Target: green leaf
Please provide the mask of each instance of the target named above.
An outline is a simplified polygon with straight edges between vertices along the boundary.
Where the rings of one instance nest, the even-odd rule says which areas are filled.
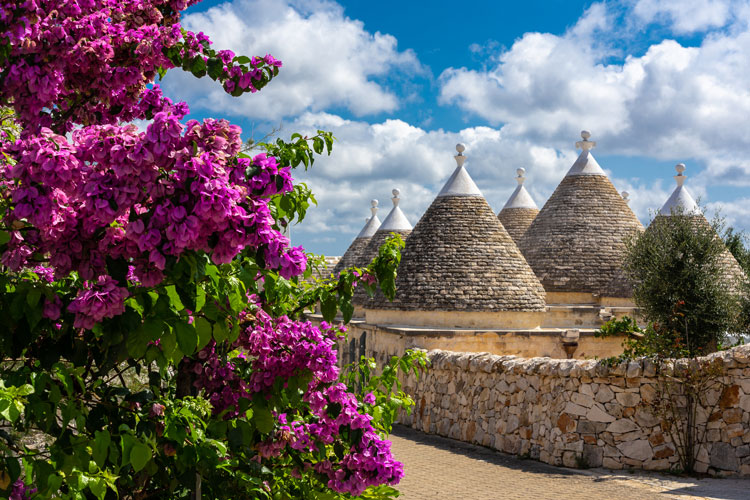
[[[10,241],[10,236],[9,232],[1,230],[0,231],[0,245],[4,245]]]
[[[198,54],[194,58],[190,69],[193,75],[199,78],[206,75],[206,63],[203,58],[203,54]]]
[[[346,325],[351,320],[354,311],[354,307],[351,300],[351,297],[347,297],[341,296],[339,299],[339,307],[342,313],[343,317],[343,321]]]
[[[195,311],[193,312],[200,312],[204,306],[206,302],[206,292],[201,286],[197,286],[196,300]]]
[[[229,298],[230,306],[233,312],[238,313],[244,309],[246,305],[240,290],[236,289],[231,293],[229,294]]]
[[[167,358],[171,359],[176,349],[177,345],[176,336],[174,331],[168,328],[161,334],[161,340],[160,345],[164,353]]]
[[[166,287],[165,288],[172,307],[177,311],[181,311],[185,308],[176,289],[175,285],[171,285]]]
[[[274,418],[272,413],[261,399],[255,399],[253,407],[253,422],[258,431],[264,434],[270,433],[274,427]]]
[[[213,325],[213,336],[215,341],[219,344],[225,341],[229,337],[229,332],[227,327],[224,321],[219,321]]]
[[[196,349],[199,350],[203,349],[210,341],[212,336],[212,326],[209,321],[202,317],[197,317],[194,324],[198,337],[198,343]]]
[[[138,472],[143,469],[148,462],[152,457],[151,449],[146,445],[141,442],[136,440],[133,444],[130,453],[130,463],[133,467],[134,471]]]
[[[148,347],[149,342],[159,339],[166,326],[161,319],[153,318],[148,318],[136,331],[128,333],[126,344],[129,355],[134,358],[139,358],[144,355]]]
[[[233,60],[234,63],[239,64],[247,64],[251,62],[251,58],[247,56],[242,55],[240,56],[235,56]]]
[[[223,69],[224,65],[222,61],[215,57],[210,57],[206,62],[208,76],[212,78],[213,80],[217,80],[223,73]]]
[[[111,434],[106,430],[95,432],[95,438],[93,442],[92,456],[97,465],[101,468],[103,468],[107,457],[111,441]]]
[[[198,344],[198,334],[194,326],[184,323],[177,323],[175,327],[177,339],[177,344],[182,352],[187,355],[190,355],[194,353]]]
[[[325,491],[327,492],[316,491],[315,493],[314,491],[315,499],[316,500],[335,500],[340,497],[339,496],[339,495],[332,492]]]
[[[325,321],[332,322],[335,318],[337,310],[337,305],[336,296],[327,292],[324,292],[321,298],[321,312]]]
[[[313,147],[314,151],[318,154],[322,154],[324,146],[324,140],[320,137],[315,137],[313,140]]]
[[[135,331],[128,334],[126,342],[126,345],[128,353],[131,358],[141,358],[145,353],[148,346],[148,337],[143,328],[140,328]]]
[[[96,478],[89,481],[88,486],[93,495],[102,500],[104,499],[107,490],[107,486],[105,480],[101,478]]]
[[[15,393],[19,396],[26,396],[34,393],[34,387],[30,384],[25,384],[16,388]]]
[[[35,308],[39,302],[42,294],[41,290],[36,288],[32,288],[28,293],[26,297],[26,301],[29,307]]]

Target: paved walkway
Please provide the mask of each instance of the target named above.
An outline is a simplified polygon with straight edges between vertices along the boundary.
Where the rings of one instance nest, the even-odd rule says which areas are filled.
[[[566,499],[584,500],[689,499],[750,500],[750,479],[706,479],[698,480],[658,474],[619,474],[601,469],[577,470],[556,467],[530,460],[523,460],[506,454],[440,437],[423,434],[404,427],[396,427],[391,437],[395,457],[405,464],[405,477],[398,486],[404,500],[465,500]]]

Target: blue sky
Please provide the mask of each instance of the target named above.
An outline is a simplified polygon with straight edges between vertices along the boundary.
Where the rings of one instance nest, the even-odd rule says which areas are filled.
[[[750,7],[745,0],[628,0],[616,2],[530,1],[335,2],[328,0],[209,0],[190,9],[183,23],[190,29],[210,34],[215,46],[248,55],[271,53],[285,62],[280,76],[259,94],[234,98],[224,95],[214,82],[172,72],[162,82],[169,96],[189,102],[195,117],[224,117],[242,126],[246,136],[258,138],[278,126],[283,137],[297,131],[332,130],[337,139],[332,157],[318,160],[312,170],[296,177],[312,186],[319,202],[301,225],[293,227],[293,243],[316,253],[340,256],[363,225],[372,197],[381,200],[381,216],[390,209],[390,189],[401,188],[404,213],[414,225],[454,168],[454,144],[465,143],[468,169],[496,212],[515,188],[515,168],[527,168],[527,187],[541,208],[577,155],[574,146],[581,129],[589,129],[599,146],[593,152],[618,189],[630,191],[631,207],[645,224],[673,190],[674,163],[687,163],[688,187],[712,212],[719,210],[734,227],[750,230],[750,134],[746,133],[750,107]]]

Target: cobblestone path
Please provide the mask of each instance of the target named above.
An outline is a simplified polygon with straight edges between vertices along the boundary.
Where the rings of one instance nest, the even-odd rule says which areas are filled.
[[[404,500],[465,500],[566,499],[585,500],[692,499],[750,500],[750,479],[687,479],[655,474],[618,474],[600,469],[581,471],[556,467],[530,460],[524,460],[480,447],[417,432],[405,427],[396,427],[391,437],[395,457],[405,464],[405,477],[398,487]]]

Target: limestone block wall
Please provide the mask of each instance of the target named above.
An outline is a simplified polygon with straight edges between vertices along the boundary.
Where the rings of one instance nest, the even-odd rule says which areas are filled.
[[[402,422],[419,430],[489,447],[512,454],[525,456],[551,464],[573,467],[605,467],[611,469],[669,470],[678,464],[678,455],[663,422],[654,413],[652,404],[659,393],[657,367],[646,359],[613,366],[594,360],[531,358],[434,350],[427,353],[433,367],[417,381],[412,376],[406,380],[407,391],[414,396],[416,406],[412,414],[402,416]],[[707,426],[706,441],[699,449],[697,471],[714,475],[750,475],[750,344],[709,356],[720,361],[723,372],[724,389],[713,394],[705,394],[697,415],[700,425]]]
[[[401,355],[407,349],[417,348],[427,350],[439,349],[457,352],[488,352],[499,355],[510,354],[527,357],[546,356],[553,358],[567,358],[560,331],[547,330],[505,331],[463,330],[375,325],[356,320],[348,324],[347,345],[343,341],[339,347],[339,358],[347,362],[351,361],[348,353],[356,352],[356,359],[362,354],[376,358],[379,362],[394,355]],[[578,345],[573,354],[573,358],[604,358],[621,354],[623,337],[617,336],[602,338],[596,338],[592,329],[580,331]]]

